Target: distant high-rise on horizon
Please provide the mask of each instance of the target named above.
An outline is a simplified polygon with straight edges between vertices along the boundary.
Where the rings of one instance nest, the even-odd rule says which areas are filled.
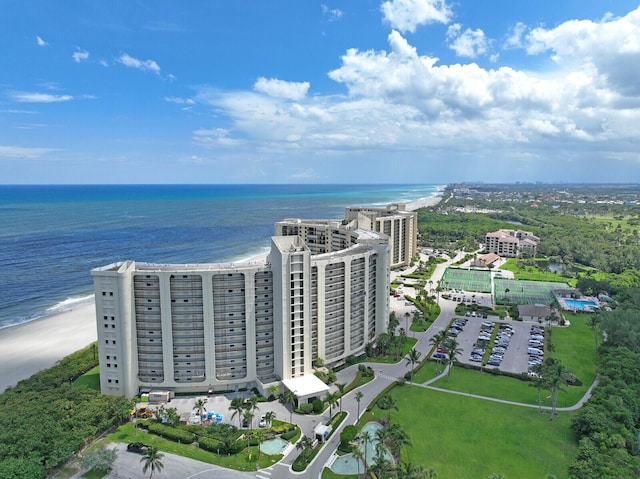
[[[417,241],[417,213],[404,211],[391,204],[388,208],[348,208],[345,220],[311,220],[289,219],[277,223],[268,256],[262,262],[167,265],[125,261],[93,269],[102,393],[129,397],[153,390],[191,393],[224,391],[255,387],[266,396],[271,385],[290,388],[303,401],[319,396],[324,387],[308,381],[313,372],[313,362],[320,358],[329,366],[344,363],[348,357],[363,354],[367,344],[386,331],[389,313],[389,275],[391,266],[411,262]],[[294,381],[307,379],[297,388]]]

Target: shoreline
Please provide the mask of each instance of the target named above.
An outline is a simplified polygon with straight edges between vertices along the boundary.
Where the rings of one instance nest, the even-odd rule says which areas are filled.
[[[8,387],[16,385],[20,380],[25,379],[42,370],[53,366],[66,356],[87,346],[97,340],[97,335],[94,302],[64,312],[0,329],[0,394]]]
[[[91,299],[83,303],[60,312],[24,322],[0,328],[0,393],[4,392],[6,388],[14,386],[21,380],[25,379],[42,370],[53,366],[66,356],[87,346],[98,339],[95,312],[95,301]],[[406,203],[407,211],[414,211],[420,208],[438,204],[441,200],[444,187],[440,187],[432,196]],[[264,261],[268,254],[258,253],[243,258],[234,263]]]

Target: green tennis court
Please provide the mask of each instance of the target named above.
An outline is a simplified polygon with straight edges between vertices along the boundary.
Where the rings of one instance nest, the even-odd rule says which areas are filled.
[[[441,288],[446,289],[453,289],[474,292],[491,293],[491,279],[489,271],[458,268],[447,268],[440,283]]]
[[[553,291],[559,289],[565,289],[568,287],[567,283],[559,282],[552,282],[521,280],[505,279],[495,278],[495,291],[496,303],[527,304],[543,304],[550,305],[554,299]]]

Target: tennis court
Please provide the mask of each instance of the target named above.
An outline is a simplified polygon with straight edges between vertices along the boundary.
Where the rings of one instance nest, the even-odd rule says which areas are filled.
[[[447,268],[440,283],[441,288],[446,289],[452,289],[475,292],[491,293],[491,279],[490,272],[485,270],[478,270],[458,268]]]
[[[554,299],[553,291],[559,289],[565,289],[568,287],[567,283],[559,282],[551,282],[505,279],[495,278],[495,291],[496,303],[505,304],[505,298],[507,303],[516,304],[543,304],[550,305]]]

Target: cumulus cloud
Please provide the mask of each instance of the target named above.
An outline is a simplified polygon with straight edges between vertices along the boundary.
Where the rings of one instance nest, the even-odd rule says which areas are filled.
[[[456,55],[462,57],[475,58],[486,53],[489,48],[489,41],[485,36],[484,32],[480,29],[472,30],[468,28],[462,31],[462,26],[458,23],[449,26],[447,30],[448,47],[455,51]]]
[[[19,158],[30,159],[37,158],[48,153],[52,152],[57,150],[50,148],[37,148],[29,147],[31,148],[16,146],[6,146],[0,145],[0,158]]]
[[[523,22],[519,22],[510,29],[502,47],[506,49],[519,48],[523,48],[523,37],[528,28]]]
[[[82,50],[79,48],[72,54],[73,60],[77,63],[79,63],[88,59],[89,57],[89,52],[87,51]]]
[[[593,68],[602,76],[610,87],[625,95],[640,95],[640,24],[640,7],[623,17],[617,18],[607,15],[599,22],[588,20],[571,20],[551,29],[540,27],[531,30],[526,38],[526,49],[529,54],[539,54],[549,52],[554,61],[566,68],[575,68],[580,66],[585,70]]]
[[[379,50],[348,49],[329,77],[344,88],[345,94],[308,95],[308,84],[261,78],[255,83],[252,91],[226,92],[204,87],[199,89],[195,98],[201,104],[210,106],[219,118],[229,119],[226,127],[197,130],[193,135],[194,143],[241,159],[243,154],[256,154],[275,161],[285,157],[295,161],[301,172],[312,165],[321,177],[334,157],[333,167],[357,158],[379,159],[381,165],[411,163],[417,158],[451,159],[451,168],[455,169],[457,159],[474,159],[464,165],[485,165],[476,172],[485,175],[488,164],[495,170],[509,172],[503,179],[519,176],[538,178],[535,168],[542,168],[548,180],[549,172],[563,161],[624,161],[626,165],[640,162],[640,153],[633,146],[637,140],[637,126],[640,122],[640,93],[618,87],[609,74],[603,76],[603,60],[587,47],[560,47],[549,33],[568,26],[564,24],[553,29],[536,32],[539,42],[544,37],[545,51],[559,56],[557,68],[538,73],[508,67],[486,68],[476,64],[445,64],[435,57],[422,54],[396,29],[388,35],[388,48]],[[608,54],[620,62],[619,71],[637,69],[628,35],[619,35],[617,42],[607,41]],[[580,44],[593,46],[602,36],[603,20],[589,33],[584,32]],[[458,39],[465,33],[461,25],[451,28],[451,38]],[[519,27],[521,38],[527,41],[526,28]],[[606,22],[629,22],[627,17]],[[475,46],[467,51],[477,54],[481,51]],[[570,62],[565,57],[569,51],[573,54]],[[465,169],[465,175],[476,173]]]
[[[74,99],[74,97],[70,95],[58,95],[45,93],[33,92],[10,92],[9,95],[10,98],[17,102],[26,103],[53,103],[70,101]]]
[[[268,79],[261,77],[254,83],[254,90],[260,92],[264,93],[270,96],[295,100],[301,100],[306,96],[310,85],[308,82],[289,82],[277,79]]]
[[[325,18],[330,22],[335,21],[339,19],[343,16],[344,12],[342,10],[338,9],[331,9],[327,6],[324,4],[321,5],[322,12]]]
[[[153,60],[140,60],[131,56],[127,53],[123,53],[117,58],[117,62],[118,62],[128,67],[138,69],[144,71],[149,71],[154,73],[159,74],[161,70],[158,64]]]
[[[49,45],[48,42],[44,41],[40,36],[36,35],[36,42],[38,46],[43,47],[44,47]]]
[[[451,9],[446,0],[388,0],[382,3],[381,8],[384,18],[394,29],[398,29],[401,32],[415,32],[416,26],[425,25],[431,23],[442,23],[446,24],[450,22],[453,15]]]

